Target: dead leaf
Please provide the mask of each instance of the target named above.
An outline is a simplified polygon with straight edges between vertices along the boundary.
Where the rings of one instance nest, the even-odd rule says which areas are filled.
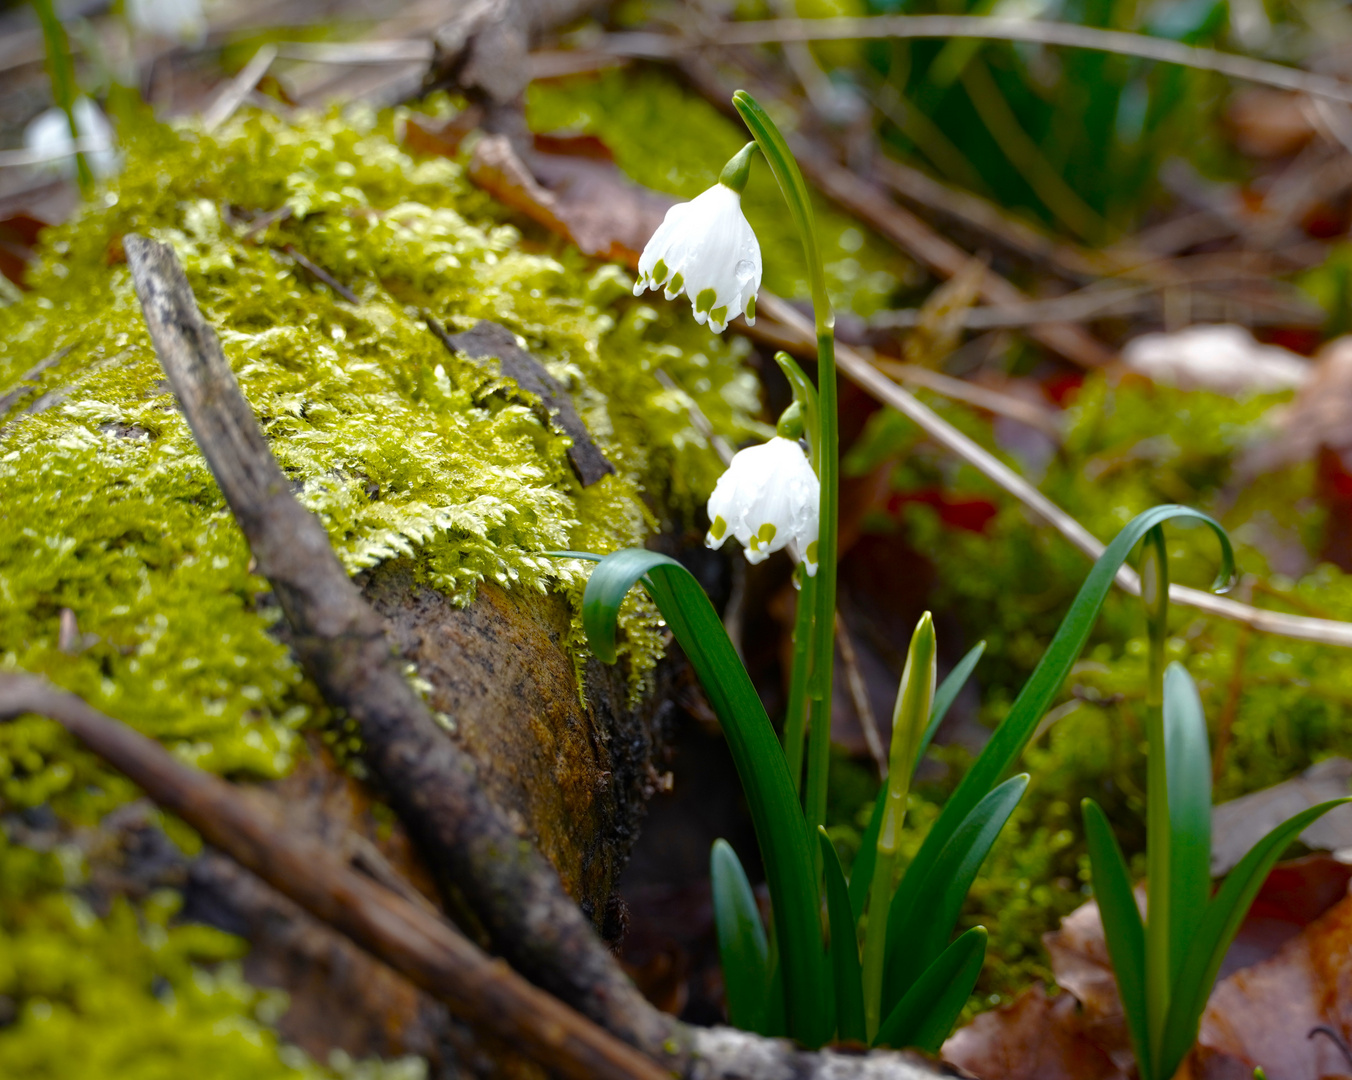
[[[1111,1058],[1087,1036],[1081,1025],[1082,1015],[1074,995],[1065,992],[1050,998],[1041,984],[1036,984],[1009,1005],[980,1015],[948,1039],[940,1052],[943,1060],[984,1080],[1126,1080],[1126,1074],[1116,1066]]]
[[[476,144],[468,169],[469,178],[500,201],[575,244],[586,254],[623,263],[636,269],[642,250],[673,201],[628,181],[613,163],[600,157],[592,139],[582,142],[583,156],[550,152],[533,154],[527,164],[505,136],[486,135]],[[540,143],[557,148],[573,145],[574,139]]]
[[[1352,898],[1345,898],[1288,942],[1270,959],[1235,973],[1217,984],[1203,1018],[1198,1044],[1220,1058],[1221,1070],[1205,1054],[1190,1064],[1190,1074],[1200,1080],[1218,1080],[1229,1075],[1226,1058],[1238,1059],[1249,1071],[1260,1065],[1271,1080],[1312,1080],[1352,1076],[1352,1065],[1335,1039],[1309,1036],[1313,1028],[1327,1026],[1346,1044],[1352,1036]]]
[[[1212,874],[1217,877],[1230,871],[1265,834],[1285,820],[1319,803],[1347,796],[1352,778],[1352,759],[1330,758],[1316,764],[1298,777],[1220,805],[1213,809]],[[1300,834],[1301,841],[1312,849],[1337,852],[1352,847],[1352,805],[1331,811]]]
[[[1084,1008],[1078,1021],[1086,1035],[1107,1054],[1123,1072],[1130,1072],[1134,1062],[1129,1033],[1107,947],[1100,914],[1095,901],[1080,906],[1063,920],[1059,929],[1043,936],[1057,984],[1075,996]],[[1145,909],[1144,885],[1135,890],[1138,907]]]
[[[1285,157],[1297,152],[1313,138],[1316,132],[1305,104],[1307,100],[1303,94],[1259,88],[1254,88],[1235,94],[1226,112],[1226,122],[1237,148],[1248,156],[1265,159]]]

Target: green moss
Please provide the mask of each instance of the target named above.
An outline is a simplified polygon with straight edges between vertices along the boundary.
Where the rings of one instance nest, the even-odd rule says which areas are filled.
[[[246,947],[238,938],[203,926],[172,922],[179,903],[177,893],[160,893],[137,905],[116,898],[105,917],[99,918],[73,890],[85,882],[81,856],[73,847],[43,853],[11,844],[0,833],[0,1002],[13,1010],[12,1022],[0,1030],[0,1071],[9,1080],[67,1080],[71,1077],[116,1077],[120,1080],[167,1080],[191,1075],[218,1080],[332,1080],[359,1076],[375,1080],[423,1080],[426,1066],[420,1061],[354,1064],[338,1060],[338,1068],[321,1067],[295,1048],[283,1045],[271,1026],[285,1008],[285,995],[256,989],[243,980],[237,962]]]
[[[618,166],[641,185],[683,199],[691,199],[716,182],[725,164],[749,139],[746,129],[686,91],[661,71],[609,71],[594,77],[531,83],[527,96],[527,118],[534,131],[582,131],[599,136],[613,152]],[[813,200],[830,295],[837,307],[865,317],[886,306],[899,286],[917,284],[922,275],[887,244],[821,197]],[[762,245],[765,287],[783,296],[808,299],[810,290],[798,237],[785,210],[783,198],[763,160],[753,160],[750,180],[743,196],[743,208]],[[794,117],[776,112],[775,119],[789,128]]]
[[[592,263],[529,225],[527,236],[448,159],[417,160],[398,146],[399,115],[352,111],[289,124],[269,115],[240,115],[214,135],[141,123],[130,129],[126,171],[65,225],[48,233],[25,300],[0,311],[0,389],[52,357],[30,394],[0,419],[0,668],[43,674],[211,771],[265,778],[285,774],[299,749],[299,727],[323,723],[341,741],[317,693],[271,630],[278,613],[167,386],[150,345],[120,243],[133,230],[171,241],[275,454],[301,499],[320,516],[342,561],[354,573],[392,557],[412,557],[425,580],[465,604],[482,581],[580,596],[584,571],[541,554],[560,547],[603,551],[642,543],[657,527],[683,525],[709,493],[722,465],[688,418],[692,398],[722,436],[738,441],[758,432],[756,380],[741,364],[746,346],[717,339],[675,308],[632,300],[624,271]],[[104,919],[81,910],[67,882],[42,870],[28,899],[0,905],[8,940],[0,958],[0,993],[16,999],[20,1020],[0,1033],[5,1076],[330,1076],[278,1044],[266,1021],[276,1010],[221,963],[240,943],[167,922],[167,910],[119,905]],[[66,820],[89,824],[134,792],[47,721],[32,717],[0,728],[0,805],[7,810],[47,803]],[[616,473],[582,490],[566,462],[567,439],[540,422],[519,390],[479,364],[452,354],[426,329],[424,312],[459,330],[489,318],[510,327],[566,387]],[[629,667],[637,690],[663,646],[656,609],[636,597],[624,616]],[[308,277],[284,250],[291,244],[358,295],[351,305]],[[0,888],[37,855],[0,848]],[[61,648],[62,609],[76,615],[81,635]],[[579,626],[570,642],[580,663],[586,652]],[[249,223],[266,212],[273,223],[251,233]]]

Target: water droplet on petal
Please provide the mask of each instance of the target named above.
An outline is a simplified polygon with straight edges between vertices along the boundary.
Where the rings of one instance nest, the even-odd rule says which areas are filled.
[[[735,274],[739,282],[743,283],[752,279],[755,273],[755,268],[754,263],[750,260],[745,259],[738,261],[735,267]]]

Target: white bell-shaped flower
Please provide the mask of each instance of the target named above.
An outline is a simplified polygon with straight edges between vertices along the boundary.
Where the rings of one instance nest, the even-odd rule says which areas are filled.
[[[758,240],[741,210],[740,201],[755,144],[751,143],[728,163],[719,182],[689,202],[673,206],[644,249],[639,265],[639,279],[633,291],[638,296],[646,289],[662,288],[668,301],[685,292],[691,300],[696,321],[720,333],[740,313],[754,326],[755,300],[762,277],[762,259]]]
[[[137,32],[164,39],[199,46],[204,43],[208,30],[208,25],[200,0],[126,0],[126,14],[131,25]]]
[[[810,576],[817,570],[817,543],[819,527],[820,482],[799,442],[778,436],[767,443],[738,451],[717,484],[707,506],[711,524],[705,543],[712,548],[720,548],[730,534],[745,547],[746,559],[755,565],[772,553],[789,545],[802,559]]]
[[[69,176],[75,176],[75,143],[71,135],[69,120],[65,112],[56,106],[45,111],[28,124],[24,136],[25,147],[41,159],[40,164]],[[82,143],[88,148],[83,153],[92,173],[99,179],[115,174],[120,166],[120,156],[117,150],[114,130],[100,108],[87,97],[81,96],[73,102],[72,110]]]

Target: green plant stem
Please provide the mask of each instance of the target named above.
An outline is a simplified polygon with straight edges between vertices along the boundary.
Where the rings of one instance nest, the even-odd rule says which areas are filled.
[[[797,607],[793,637],[793,651],[788,700],[784,724],[784,751],[796,793],[801,793],[803,756],[807,719],[807,678],[811,658],[813,627],[815,610],[816,577],[807,575],[801,566],[795,570],[801,585],[797,598]]]
[[[810,738],[806,811],[810,831],[825,824],[830,749],[836,585],[838,493],[838,440],[833,318],[823,290],[820,305],[814,296],[814,307],[817,313],[819,421],[819,476],[821,489],[813,660],[808,682]],[[821,304],[827,304],[824,317]]]
[[[1141,565],[1142,599],[1147,612],[1148,664],[1146,697],[1147,749],[1147,890],[1145,974],[1147,1027],[1151,1061],[1139,1063],[1143,1080],[1157,1080],[1158,1057],[1168,1015],[1171,984],[1170,933],[1170,823],[1163,703],[1168,593],[1167,557],[1162,528],[1154,527],[1144,538]]]
[[[866,1033],[870,1044],[876,1035],[881,1022],[882,983],[886,958],[886,933],[897,855],[895,844],[885,850],[880,840],[875,861],[869,901],[869,916],[865,936],[862,963],[862,978]],[[908,789],[908,781],[901,786]]]
[[[46,48],[49,74],[55,103],[66,115],[72,139],[77,142],[81,136],[73,109],[78,93],[66,34],[55,11],[52,0],[33,0],[33,5],[42,28]],[[93,188],[93,176],[83,151],[75,153],[79,185],[83,193],[88,194]]]
[[[825,283],[824,265],[815,229],[815,220],[808,188],[781,132],[752,96],[739,89],[732,102],[760,148],[784,196],[801,241],[811,289],[818,346],[818,426],[813,444],[820,487],[815,613],[807,688],[809,727],[806,815],[810,836],[825,822],[830,742],[836,587],[838,491],[838,440],[834,316]],[[819,845],[812,850],[818,879],[822,868]]]

